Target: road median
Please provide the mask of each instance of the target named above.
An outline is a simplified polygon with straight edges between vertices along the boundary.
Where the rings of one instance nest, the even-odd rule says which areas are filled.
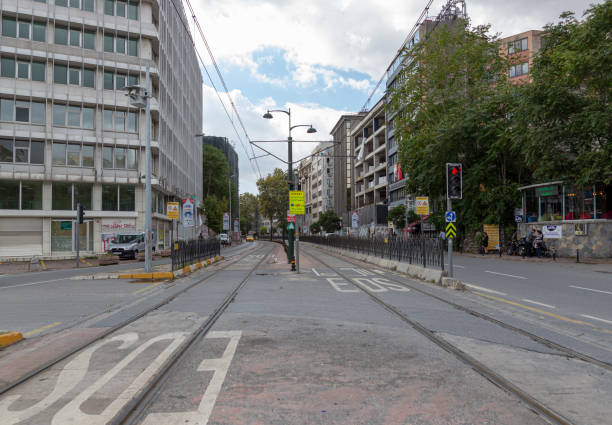
[[[0,347],[6,347],[22,340],[23,340],[23,336],[21,332],[11,331],[0,331]]]

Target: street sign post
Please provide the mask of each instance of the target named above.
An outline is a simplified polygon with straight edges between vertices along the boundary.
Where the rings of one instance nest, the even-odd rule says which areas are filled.
[[[287,217],[287,222],[291,223],[295,223],[296,219],[296,216],[293,214],[288,214]]]
[[[289,191],[289,200],[290,206],[289,210],[290,214],[301,215],[305,215],[305,198],[304,191]]]
[[[452,223],[456,222],[456,215],[454,211],[447,211],[445,216],[447,224],[448,223]]]
[[[454,224],[455,223],[449,222],[446,227],[446,238],[449,239],[454,239],[456,236],[456,228]]]
[[[417,197],[416,200],[416,214],[421,216],[425,215],[429,215],[429,198],[427,197]]]
[[[446,230],[446,235],[448,243],[448,254],[449,276],[453,278],[453,240],[456,236],[456,228],[454,223],[456,222],[456,216],[452,208],[452,199],[462,199],[462,175],[463,169],[461,163],[446,163],[445,172],[446,170],[447,196],[447,214],[446,219],[447,223]],[[454,218],[451,220],[448,218]]]
[[[178,220],[179,216],[179,203],[177,202],[168,202],[167,205],[167,219],[172,220]]]

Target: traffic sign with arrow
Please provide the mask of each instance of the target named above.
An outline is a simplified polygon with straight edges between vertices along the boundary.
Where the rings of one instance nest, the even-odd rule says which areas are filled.
[[[454,224],[454,223],[451,222],[447,224],[446,229],[446,235],[447,239],[454,239],[456,236],[456,228]]]

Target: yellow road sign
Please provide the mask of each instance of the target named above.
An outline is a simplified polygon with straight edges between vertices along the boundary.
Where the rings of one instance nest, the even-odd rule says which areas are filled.
[[[290,214],[303,215],[305,214],[305,198],[304,191],[289,191],[289,210]]]
[[[174,220],[178,220],[179,216],[179,203],[177,202],[168,202],[167,205],[167,219]]]
[[[448,223],[446,227],[446,237],[449,239],[454,239],[456,236],[456,228],[454,223]]]
[[[417,197],[416,200],[416,211],[417,215],[429,215],[429,201],[428,197]]]

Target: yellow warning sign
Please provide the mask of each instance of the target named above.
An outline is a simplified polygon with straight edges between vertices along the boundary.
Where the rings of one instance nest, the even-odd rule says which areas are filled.
[[[304,191],[289,191],[289,210],[290,214],[301,215],[305,215],[305,198]]]
[[[429,201],[428,197],[417,197],[416,200],[416,211],[417,215],[429,215]]]
[[[167,205],[167,219],[172,220],[178,220],[179,216],[179,203],[177,202],[168,202]]]

